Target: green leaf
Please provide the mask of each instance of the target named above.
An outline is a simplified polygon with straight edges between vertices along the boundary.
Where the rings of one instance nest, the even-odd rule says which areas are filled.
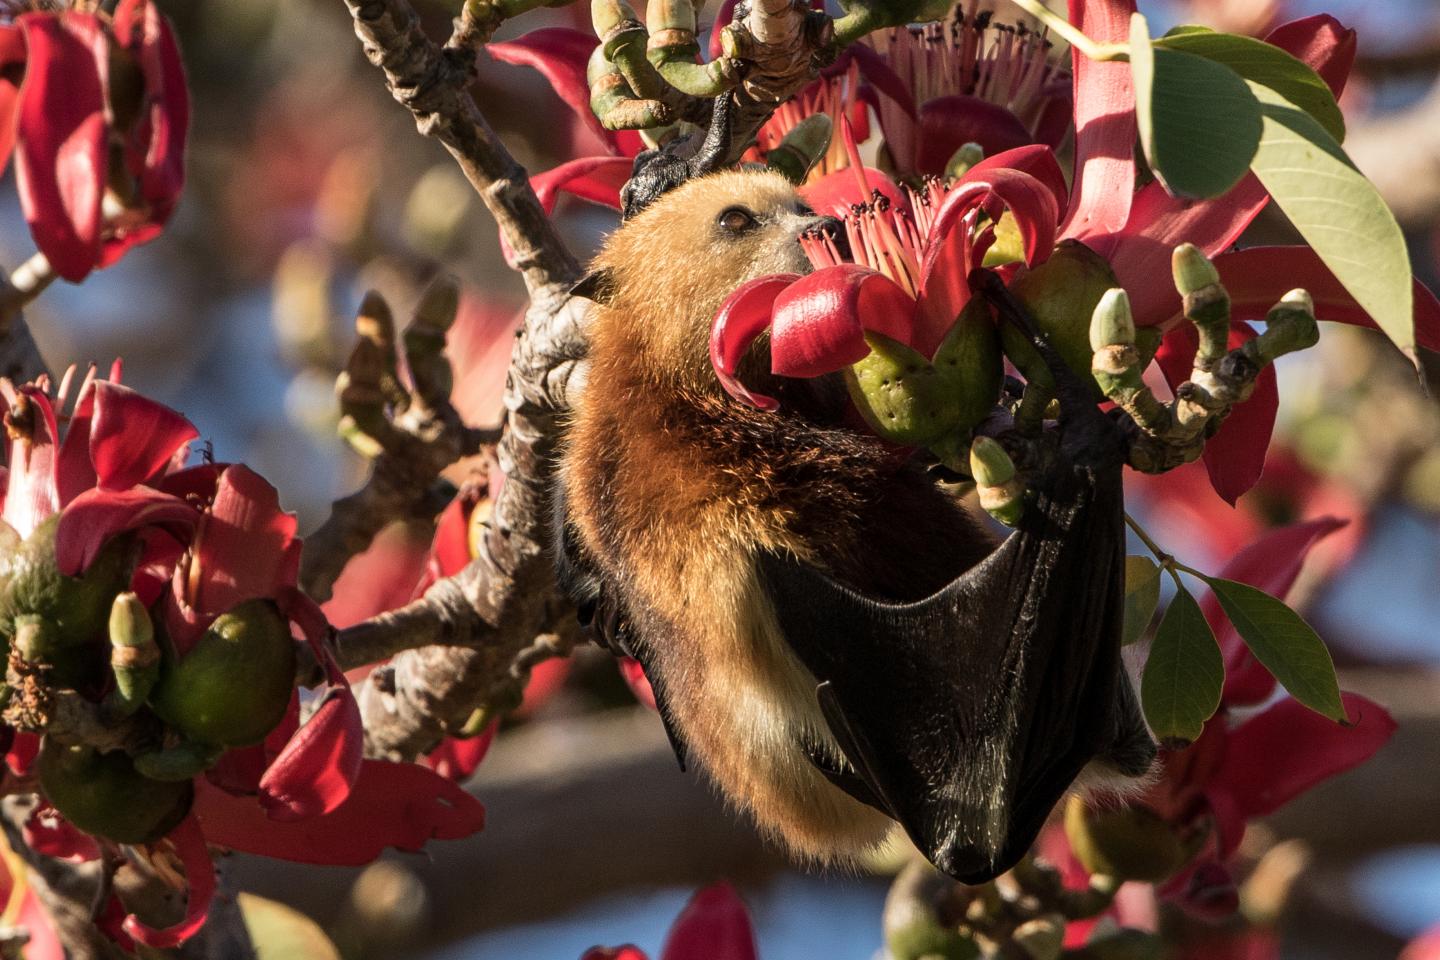
[[[1122,645],[1129,645],[1139,639],[1152,620],[1159,600],[1161,568],[1147,556],[1127,556],[1124,603],[1124,625],[1122,635]]]
[[[288,906],[247,892],[240,892],[237,898],[246,929],[259,960],[340,960],[340,953],[322,929],[310,918]]]
[[[1148,724],[1158,738],[1194,741],[1202,733],[1204,724],[1219,708],[1224,678],[1224,663],[1215,637],[1198,605],[1189,592],[1181,588],[1168,607],[1157,631],[1143,672],[1141,692],[1144,713]]]
[[[1249,169],[1262,135],[1260,105],[1248,84],[1226,65],[1164,46],[1152,45],[1144,16],[1134,13],[1131,24],[1130,58],[1141,144],[1153,173],[1171,195],[1201,199],[1221,196],[1237,184]]]
[[[1399,348],[1414,359],[1413,291],[1408,253],[1402,232],[1377,190],[1354,166],[1339,145],[1314,118],[1267,87],[1252,83],[1251,89],[1262,104],[1264,134],[1252,164],[1253,171],[1308,244],[1352,296]]]
[[[1344,140],[1345,125],[1342,113],[1328,85],[1311,67],[1280,48],[1251,37],[1197,30],[1177,34],[1173,32],[1156,41],[1157,46],[1198,56],[1227,67],[1242,78],[1270,88],[1317,120],[1338,143]]]
[[[1293,610],[1281,601],[1250,585],[1218,578],[1205,578],[1229,620],[1256,658],[1296,700],[1327,717],[1342,722],[1347,719],[1330,654],[1314,630]]]
[[[1182,24],[1173,27],[1162,36],[1162,40],[1167,38],[1192,34],[1214,34],[1216,31],[1209,27],[1195,24]]]

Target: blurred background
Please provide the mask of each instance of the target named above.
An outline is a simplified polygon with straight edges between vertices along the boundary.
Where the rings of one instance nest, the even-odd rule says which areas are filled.
[[[124,356],[128,383],[190,416],[221,460],[245,460],[272,480],[308,530],[364,478],[365,464],[335,438],[334,378],[350,346],[352,313],[365,289],[380,289],[403,317],[430,276],[449,271],[466,284],[462,316],[451,336],[460,410],[475,423],[493,423],[523,287],[502,262],[492,223],[441,147],[420,137],[361,54],[340,0],[160,0],[180,31],[195,102],[187,192],[165,236],[79,287],[57,284],[27,314],[50,366]],[[678,771],[657,717],[637,705],[607,656],[588,650],[538,671],[523,716],[505,729],[470,786],[489,807],[488,828],[468,841],[432,845],[426,856],[396,856],[364,871],[231,859],[238,886],[297,907],[329,932],[346,957],[574,959],[594,943],[635,942],[656,956],[666,928],[692,890],[721,877],[737,883],[753,910],[764,960],[870,958],[879,946],[885,878],[797,873],[720,804],[702,780]],[[1320,347],[1282,365],[1280,424],[1265,479],[1233,509],[1210,492],[1202,473],[1133,486],[1130,498],[1154,536],[1189,564],[1212,571],[1267,526],[1330,513],[1353,521],[1314,555],[1295,598],[1342,664],[1342,685],[1386,704],[1401,725],[1397,736],[1372,762],[1307,794],[1251,834],[1300,840],[1310,854],[1280,926],[1285,957],[1387,959],[1440,916],[1440,405],[1419,392],[1407,364],[1376,335],[1327,325]],[[1360,60],[1345,99],[1351,156],[1379,185],[1409,234],[1416,274],[1434,282],[1440,246],[1440,5],[1431,0],[1204,0],[1142,4],[1158,28],[1189,21],[1256,34],[1285,19],[1326,10],[1360,31]],[[534,172],[595,148],[536,72],[482,59],[476,99],[521,162]],[[371,612],[378,591],[402,601],[420,573],[429,532],[394,528],[345,575],[330,613],[339,624]],[[609,210],[565,200],[557,214],[576,251],[586,257],[615,220]],[[0,188],[0,260],[12,267],[32,252],[9,174]],[[502,29],[502,39],[545,24],[586,27],[587,5],[532,13]],[[417,0],[439,36],[459,0]],[[1289,240],[1284,222],[1263,216],[1244,242]],[[1440,359],[1430,357],[1431,382],[1440,383]]]

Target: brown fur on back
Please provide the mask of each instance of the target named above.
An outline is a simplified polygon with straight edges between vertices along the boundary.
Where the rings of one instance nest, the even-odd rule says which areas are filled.
[[[708,363],[707,348],[711,318],[730,289],[754,275],[795,268],[793,190],[773,174],[728,173],[693,181],[658,202],[615,234],[596,264],[611,273],[609,304],[594,311],[588,381],[565,444],[561,473],[570,526],[609,590],[617,591],[650,670],[662,676],[671,714],[689,750],[732,798],[803,856],[826,860],[852,855],[882,840],[890,821],[837,789],[811,765],[800,744],[816,744],[835,762],[842,760],[815,703],[813,680],[786,647],[755,569],[758,551],[792,554],[875,596],[912,601],[935,590],[987,553],[990,544],[964,512],[885,444],[834,424],[844,392],[833,379],[771,384],[786,403],[778,413],[759,412],[724,396]],[[738,253],[707,230],[715,214],[738,197],[770,217]],[[661,252],[671,264],[636,264]]]

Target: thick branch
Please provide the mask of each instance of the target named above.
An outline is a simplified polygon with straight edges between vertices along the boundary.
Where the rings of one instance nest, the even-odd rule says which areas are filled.
[[[522,166],[516,162],[491,129],[466,88],[474,74],[474,49],[460,45],[443,49],[425,35],[409,0],[345,0],[369,61],[384,70],[387,84],[396,100],[413,112],[419,132],[440,141],[456,160],[496,220],[532,295],[549,287],[569,287],[580,277],[580,268],[540,206]]]
[[[497,495],[479,556],[461,573],[438,583],[417,603],[340,632],[339,653],[347,663],[369,662],[378,655],[422,644],[432,644],[400,654],[361,691],[360,699],[370,753],[388,758],[411,758],[434,747],[445,734],[462,729],[478,706],[495,702],[511,684],[511,666],[539,635],[566,631],[571,609],[556,592],[550,559],[545,550],[546,494],[555,454],[555,442],[584,347],[581,325],[588,301],[572,298],[564,289],[552,287],[535,295],[515,347],[505,397],[508,419],[496,453],[507,480]]]

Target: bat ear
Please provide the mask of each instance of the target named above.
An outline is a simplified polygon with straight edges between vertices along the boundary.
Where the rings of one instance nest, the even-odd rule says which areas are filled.
[[[574,285],[570,290],[571,295],[584,298],[603,305],[607,305],[613,302],[615,293],[615,285],[613,273],[609,268],[602,268],[590,272]]]

